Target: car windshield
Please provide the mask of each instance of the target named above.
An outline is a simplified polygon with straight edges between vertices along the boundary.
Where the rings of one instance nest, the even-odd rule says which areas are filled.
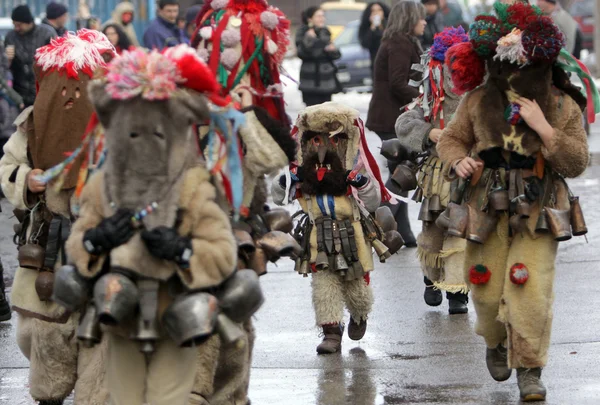
[[[345,26],[349,22],[355,20],[360,19],[362,11],[358,10],[325,10],[325,13],[327,25],[340,26]]]
[[[358,37],[358,25],[348,25],[344,29],[334,41],[334,43],[338,48],[346,45],[355,44],[359,42]]]
[[[582,16],[593,16],[594,12],[593,11],[593,1],[577,1],[572,4],[570,11],[570,14],[575,17]]]

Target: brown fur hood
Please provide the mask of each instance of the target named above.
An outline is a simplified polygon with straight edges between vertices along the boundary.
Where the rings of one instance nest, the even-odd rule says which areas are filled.
[[[539,135],[524,124],[513,126],[506,121],[504,114],[507,103],[505,91],[490,80],[485,85],[466,95],[463,99],[452,121],[444,131],[437,148],[440,158],[451,165],[467,156],[475,156],[483,150],[498,147],[527,156],[535,156],[541,151],[548,164],[556,171],[566,177],[576,177],[584,171],[588,163],[588,153],[587,136],[582,125],[582,114],[578,105],[570,96],[554,88],[546,94],[550,96],[540,99],[536,98],[549,123],[556,130],[552,144],[547,147],[543,144]]]

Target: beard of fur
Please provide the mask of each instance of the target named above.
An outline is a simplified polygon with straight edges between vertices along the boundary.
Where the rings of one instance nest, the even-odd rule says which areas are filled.
[[[328,151],[325,158],[323,165],[327,164],[331,165],[331,171],[326,173],[320,182],[317,177],[317,172],[315,168],[319,161],[317,153],[313,153],[304,158],[304,179],[302,185],[302,192],[309,195],[321,195],[326,194],[336,196],[342,196],[347,194],[346,172],[339,157],[335,153]]]

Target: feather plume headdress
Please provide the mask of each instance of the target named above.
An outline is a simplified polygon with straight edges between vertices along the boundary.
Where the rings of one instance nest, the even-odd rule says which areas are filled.
[[[113,57],[116,53],[115,48],[103,33],[93,30],[83,29],[75,33],[68,32],[65,36],[52,39],[50,44],[38,49],[35,56],[36,64],[41,68],[43,72],[51,72],[53,71],[64,72],[71,78],[76,79],[81,71],[91,78],[98,67],[105,67],[106,63],[103,55],[108,53]]]
[[[223,181],[226,193],[236,213],[240,211],[243,195],[243,182],[241,164],[241,155],[237,133],[238,128],[244,123],[244,115],[233,108],[230,99],[221,97],[219,93],[220,87],[211,71],[192,48],[186,45],[180,45],[160,52],[137,49],[124,52],[122,56],[116,58],[108,65],[104,76],[98,79],[106,82],[106,91],[114,100],[126,100],[138,97],[151,101],[168,99],[176,95],[178,91],[192,90],[204,94],[210,102],[209,147],[215,146],[220,152],[213,161],[206,162],[213,173],[219,173]],[[74,160],[81,154],[85,154],[85,161],[80,170],[77,192],[80,193],[92,171],[100,167],[106,153],[103,135],[97,131],[98,119],[94,113],[84,135],[81,146],[71,153],[65,161],[43,173],[38,179],[45,183],[66,176]]]

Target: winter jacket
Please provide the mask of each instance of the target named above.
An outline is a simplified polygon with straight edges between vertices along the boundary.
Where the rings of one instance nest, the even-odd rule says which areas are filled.
[[[409,85],[409,79],[419,80],[419,73],[411,69],[412,65],[420,62],[421,49],[417,39],[404,34],[400,34],[392,38],[383,40],[375,61],[374,73],[373,94],[369,108],[366,126],[371,130],[378,133],[394,133],[396,119],[401,113],[401,109],[419,95],[419,89]]]
[[[178,28],[176,24],[172,24],[161,18],[157,17],[149,26],[145,32],[143,37],[144,47],[151,49],[156,49],[161,50],[168,47],[173,47],[178,45],[187,43],[182,30]]]
[[[431,47],[433,43],[435,34],[442,32],[444,28],[444,19],[442,14],[439,11],[434,14],[426,17],[427,24],[425,28],[424,35],[420,38],[423,49],[425,50]]]
[[[125,25],[123,23],[122,17],[124,13],[129,12],[135,14],[135,10],[133,4],[127,1],[123,1],[117,5],[115,9],[112,14],[111,19],[105,22],[102,26],[102,31],[106,26],[114,24],[119,26],[126,33],[130,40],[133,46],[140,46],[135,29],[132,23]]]
[[[380,47],[383,34],[383,27],[379,27],[373,30],[369,27],[363,34],[359,39],[362,47],[369,50],[371,62],[371,71],[373,72],[374,65],[376,56],[378,51]]]
[[[336,75],[337,69],[333,62],[341,57],[339,50],[331,51],[324,50],[331,42],[331,32],[326,28],[315,28],[316,37],[312,37],[307,33],[311,28],[305,25],[300,28],[296,36],[296,44],[298,56],[302,61],[300,73],[300,84],[299,89],[304,93],[323,94],[321,95],[333,94],[341,91],[341,86]]]
[[[35,53],[37,49],[50,43],[50,40],[56,36],[56,32],[52,30],[45,25],[34,25],[33,29],[27,33],[23,35],[18,34],[14,31],[10,31],[6,36],[5,41],[5,46],[12,45],[15,47],[15,57],[10,66],[11,71],[13,75],[13,89],[22,96],[25,106],[33,105],[36,94],[36,82],[33,67]]]
[[[46,18],[45,17],[42,21],[42,24],[55,31],[58,37],[60,37],[64,36],[67,31],[68,30],[64,27],[57,28],[52,25],[50,21]]]

